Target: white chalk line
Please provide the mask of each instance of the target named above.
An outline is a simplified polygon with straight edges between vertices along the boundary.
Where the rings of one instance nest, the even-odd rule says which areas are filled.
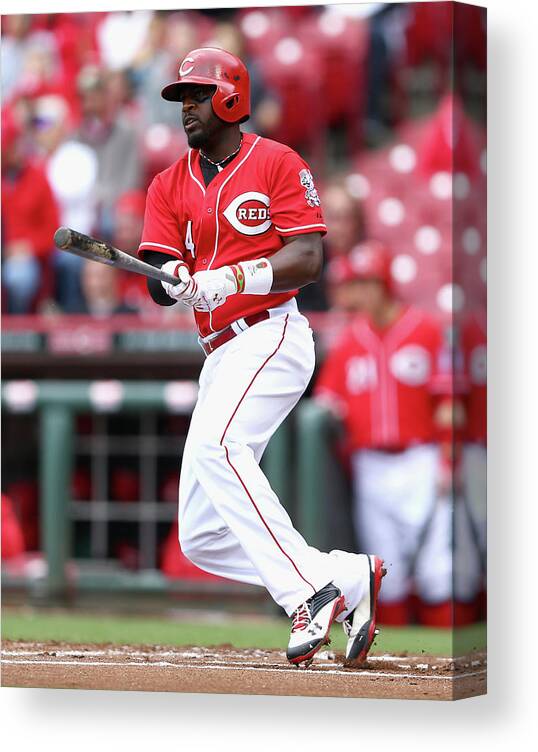
[[[162,658],[169,657],[180,659],[188,658],[192,659],[207,658],[224,660],[222,653],[201,648],[187,651],[169,650],[157,651],[124,650],[116,648],[91,650],[59,649],[52,651],[47,651],[50,656],[53,652],[54,657],[74,657],[84,660],[88,657],[108,657],[121,656],[136,660],[149,660],[154,663],[151,659],[158,657]],[[410,657],[405,657],[386,654],[379,656],[373,655],[369,657],[372,664],[386,662],[395,663],[399,669],[412,669],[424,671],[442,668],[441,663],[448,664],[454,663],[457,659],[441,656],[435,656],[435,662],[414,664],[406,662]],[[227,654],[225,661],[227,665],[236,665],[240,666],[257,659],[264,658],[274,663],[275,653],[270,653],[259,650],[249,654],[234,651]],[[45,655],[43,650],[34,650],[20,649],[18,650],[1,650],[2,655],[16,657],[21,656],[36,657]],[[320,662],[334,662],[334,653],[330,651],[322,651],[316,655],[316,666],[321,667]],[[467,660],[459,664],[459,668],[472,668],[478,666],[485,665],[485,660]],[[284,652],[277,652],[278,656],[284,658]]]
[[[145,659],[157,656],[165,657],[192,658],[221,657],[224,653],[200,648],[186,651],[176,650],[165,650],[147,651],[133,650],[128,647],[126,649],[116,648],[92,650],[68,649],[47,649],[47,653],[57,656],[96,657],[118,655]],[[244,660],[251,660],[252,658],[269,657],[276,655],[284,657],[284,652],[264,651],[258,650],[251,653],[246,652],[234,651],[227,654],[231,657],[239,657]],[[387,654],[370,656],[371,660],[382,662],[396,662],[404,660],[418,660],[420,656],[399,656]],[[33,656],[43,655],[45,651],[41,650],[15,649],[17,650],[2,650],[1,655],[16,656],[20,655]],[[435,656],[435,663],[429,664],[425,663],[417,665],[428,667],[441,663],[450,663],[462,659],[443,656]],[[333,660],[334,651],[320,651],[316,656],[316,660]],[[480,665],[481,661],[472,661],[471,665]],[[405,667],[411,664],[400,664]]]
[[[443,676],[407,673],[400,673],[366,670],[361,671],[320,668],[316,670],[310,669],[294,669],[285,666],[278,668],[261,666],[257,667],[249,666],[213,664],[206,663],[202,665],[190,664],[178,664],[165,661],[141,663],[126,663],[122,661],[99,661],[41,660],[37,661],[14,659],[3,659],[1,664],[44,666],[42,665],[61,666],[71,665],[79,668],[90,667],[120,667],[124,669],[131,667],[150,668],[148,667],[197,670],[245,671],[287,673],[298,677],[305,673],[321,675],[357,676],[395,678],[418,679],[426,679],[450,681],[486,674],[486,669],[453,676]]]

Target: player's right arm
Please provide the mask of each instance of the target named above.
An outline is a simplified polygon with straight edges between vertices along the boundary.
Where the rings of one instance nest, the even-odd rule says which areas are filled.
[[[174,262],[174,271],[179,264],[186,266],[184,259],[184,246],[180,233],[179,223],[176,213],[171,209],[159,174],[154,179],[149,187],[147,196],[142,236],[138,254],[144,261],[156,267],[161,268],[170,262]],[[177,301],[167,294],[160,281],[147,278],[148,290],[153,300],[158,304],[164,306],[174,305]],[[177,273],[168,268],[164,270],[173,274]]]

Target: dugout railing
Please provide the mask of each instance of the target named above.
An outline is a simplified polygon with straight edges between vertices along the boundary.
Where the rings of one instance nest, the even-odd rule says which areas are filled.
[[[215,594],[246,593],[250,588],[230,583],[203,581],[187,582],[166,577],[157,569],[157,524],[174,521],[178,505],[155,500],[155,474],[156,461],[163,455],[180,457],[181,445],[158,433],[156,414],[190,416],[196,400],[197,384],[192,381],[8,381],[2,385],[2,407],[9,416],[24,415],[34,417],[38,435],[40,546],[46,565],[42,577],[15,579],[4,576],[4,586],[17,585],[30,588],[36,598],[61,599],[73,592],[104,591],[130,591],[151,593],[188,592]],[[310,544],[324,548],[335,542],[341,545],[350,525],[346,518],[344,481],[331,453],[334,426],[327,413],[310,400],[302,400],[297,408],[278,430],[267,447],[262,464],[272,486]],[[132,504],[111,501],[107,496],[106,465],[116,445],[122,453],[140,454],[141,496]],[[114,565],[106,556],[107,525],[115,521],[137,525],[139,530],[140,566],[135,572]],[[91,501],[77,501],[71,498],[71,482],[75,458],[80,451],[90,456],[95,483]],[[107,418],[121,415],[136,416],[141,421],[138,435],[130,437],[110,437],[104,428]],[[90,557],[73,565],[75,524],[86,522],[90,529]],[[76,419],[80,414],[91,414],[97,434],[77,436]],[[258,595],[260,588],[251,588]]]

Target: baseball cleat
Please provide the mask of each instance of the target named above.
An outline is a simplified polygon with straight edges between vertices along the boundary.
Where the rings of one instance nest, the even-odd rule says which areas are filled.
[[[386,573],[383,560],[376,556],[367,555],[369,570],[369,586],[359,603],[353,611],[342,623],[345,632],[348,638],[345,656],[345,665],[356,665],[362,663],[366,658],[372,644],[379,631],[376,627],[376,612],[378,596],[382,581]]]
[[[304,662],[306,667],[310,665],[314,656],[323,645],[329,643],[329,632],[332,624],[336,618],[344,609],[344,598],[338,588],[331,583],[329,583],[296,609],[292,616],[293,620],[289,643],[286,654],[289,661],[296,665]]]

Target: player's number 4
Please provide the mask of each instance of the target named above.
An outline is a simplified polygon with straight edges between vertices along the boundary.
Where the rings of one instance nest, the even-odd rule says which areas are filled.
[[[195,258],[195,245],[192,238],[192,222],[190,219],[187,223],[187,229],[185,239],[185,246],[187,250],[191,252],[193,258]]]

